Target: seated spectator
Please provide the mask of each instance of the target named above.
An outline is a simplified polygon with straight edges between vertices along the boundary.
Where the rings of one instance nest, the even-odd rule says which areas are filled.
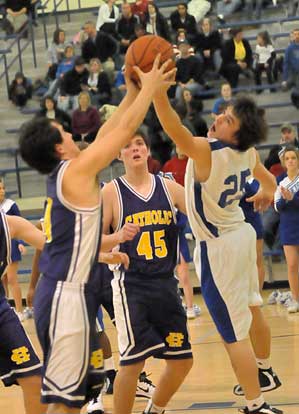
[[[60,94],[58,102],[58,107],[64,111],[73,110],[78,108],[78,95],[84,90],[88,89],[88,81],[89,73],[85,66],[85,62],[81,57],[77,57],[74,64],[74,68],[66,73],[62,79],[60,87]]]
[[[107,73],[111,82],[114,77],[114,72],[115,66],[113,58],[117,51],[117,42],[113,37],[106,33],[101,31],[97,32],[95,25],[92,21],[87,21],[84,25],[84,31],[88,37],[83,43],[81,50],[81,54],[86,63],[89,63],[92,58],[97,58],[101,61],[103,68]]]
[[[258,20],[261,18],[261,14],[263,6],[263,0],[245,0],[244,16],[247,16],[244,18],[248,19],[248,16],[252,16],[252,18]],[[254,6],[255,4],[255,8],[254,10]]]
[[[88,88],[90,95],[92,104],[97,107],[106,104],[110,103],[111,99],[111,87],[109,81],[108,75],[103,71],[101,63],[99,59],[94,58],[90,60],[89,69]]]
[[[185,29],[178,29],[177,35],[176,42],[177,43],[173,44],[173,52],[175,56],[176,60],[177,59],[181,58],[181,54],[179,49],[178,46],[181,42],[187,41],[187,38]],[[190,45],[189,50],[189,54],[190,56],[194,56],[195,54],[194,48]]]
[[[102,4],[99,9],[98,17],[96,25],[96,30],[98,31],[102,31],[108,33],[114,37],[117,38],[116,31],[116,23],[119,18],[120,13],[118,8],[115,4],[116,0],[106,0],[106,3]]]
[[[179,101],[179,103],[185,106],[187,111],[188,118],[192,111],[191,104],[192,101],[196,99],[199,103],[198,110],[199,108],[199,112],[202,112],[203,108],[203,104],[201,100],[197,97],[193,97],[191,92],[187,87],[182,90],[182,92],[181,97]]]
[[[268,84],[273,84],[273,68],[274,60],[276,56],[268,31],[262,31],[257,36],[257,43],[255,51],[255,58],[256,64],[254,69],[256,85],[261,85],[261,78],[262,72],[266,72]],[[275,92],[275,89],[270,89],[270,92]],[[261,94],[262,89],[256,92]]]
[[[134,33],[130,40],[130,44],[131,43],[135,40],[147,34],[144,25],[140,23],[139,23],[135,25],[134,29]]]
[[[170,18],[172,30],[173,30],[176,34],[179,29],[185,29],[187,36],[188,39],[191,44],[193,44],[196,37],[197,33],[196,21],[194,17],[188,13],[187,7],[187,3],[179,3],[177,6],[177,10],[171,13]]]
[[[144,22],[145,18],[145,14],[147,10],[149,0],[136,0],[135,2],[131,4],[132,12],[134,15],[138,16],[141,22]]]
[[[194,135],[199,136],[206,136],[208,130],[206,121],[202,118],[203,104],[199,97],[193,96],[188,88],[183,88],[182,95],[180,103],[185,107],[187,112],[185,116],[191,124],[194,131]]]
[[[294,95],[294,99],[299,93],[299,29],[294,29],[292,34],[293,36],[293,41],[290,43],[285,52],[283,66],[283,77],[282,88],[288,88],[293,87],[292,94]],[[295,104],[295,98],[294,101]]]
[[[117,32],[119,40],[120,46],[119,51],[121,54],[125,54],[130,44],[131,40],[135,33],[135,25],[139,23],[138,17],[133,15],[130,4],[125,1],[122,5],[122,13],[117,25]]]
[[[52,96],[48,96],[43,99],[43,100],[41,104],[41,110],[35,115],[38,117],[44,117],[58,121],[63,127],[65,131],[70,132],[71,132],[71,119],[69,115],[65,112],[57,108],[57,103]]]
[[[100,127],[100,116],[98,111],[95,107],[91,106],[90,96],[89,96],[88,92],[81,92],[78,98],[79,108],[74,111],[72,117],[72,124],[73,140],[78,141],[83,140],[90,143],[94,140]]]
[[[240,73],[243,73],[246,77],[250,77],[250,72],[252,65],[252,51],[251,47],[249,43],[246,39],[243,39],[243,28],[235,28],[230,31],[231,35],[231,39],[227,40],[224,44],[222,48],[222,63],[220,72],[227,79],[231,86],[233,88],[237,87]]]
[[[30,0],[5,0],[4,6],[6,14],[6,24],[4,28],[7,34],[11,34],[20,31],[25,24],[28,20],[27,14],[30,4]]]
[[[203,88],[202,69],[202,65],[199,59],[195,56],[190,56],[189,51],[190,47],[189,43],[185,40],[179,44],[179,50],[181,54],[181,58],[177,62],[177,72],[176,76],[177,84],[175,95],[177,100],[181,99],[182,89],[186,87],[191,91],[193,95],[198,95]]]
[[[160,12],[158,8],[154,3],[150,2],[148,5],[147,11],[145,15],[145,23],[146,31],[148,34],[152,34],[160,36],[169,41],[170,41],[170,35],[167,21],[165,17]]]
[[[232,92],[231,87],[229,83],[223,83],[221,86],[221,97],[217,99],[216,100],[213,107],[211,115],[214,119],[220,114],[222,113],[226,106],[228,106],[232,101]]]
[[[204,64],[205,71],[209,70],[219,72],[221,65],[221,58],[222,36],[218,30],[213,30],[211,26],[211,22],[209,18],[203,18],[201,26],[201,31],[197,34],[195,46],[196,48],[196,53],[199,54]]]
[[[20,72],[17,72],[14,79],[9,87],[9,91],[8,95],[10,100],[18,107],[24,107],[29,99],[32,97],[32,85],[30,81]]]
[[[52,43],[49,47],[47,53],[48,57],[48,69],[47,78],[53,81],[56,77],[56,73],[58,64],[59,64],[64,57],[64,53],[66,45],[65,42],[65,31],[59,28],[58,28],[54,31],[53,35],[53,39]]]
[[[225,22],[224,18],[229,16],[239,9],[242,4],[242,0],[218,0],[217,3],[217,15],[218,19],[221,23],[225,23]]]
[[[185,105],[181,103],[176,103],[174,106],[174,108],[180,118],[183,125],[195,136],[196,134],[194,127],[188,116],[187,109],[186,105]]]
[[[62,78],[63,78],[64,74],[72,69],[73,69],[75,60],[74,54],[74,50],[73,46],[69,45],[65,47],[64,57],[62,60],[58,65],[56,73],[56,78],[51,84],[46,94],[46,95],[55,96],[60,86]]]

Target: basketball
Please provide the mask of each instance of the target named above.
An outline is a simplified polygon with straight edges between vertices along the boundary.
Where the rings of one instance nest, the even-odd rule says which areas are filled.
[[[168,71],[175,67],[175,61],[173,52],[173,48],[171,44],[163,38],[155,35],[146,35],[139,38],[132,43],[128,49],[126,54],[125,61],[126,70],[129,76],[133,81],[138,82],[139,80],[138,76],[133,69],[134,66],[138,66],[143,72],[149,72],[152,68],[153,63],[156,57],[160,53],[161,55],[160,64],[162,64],[169,59],[173,61],[169,64]]]

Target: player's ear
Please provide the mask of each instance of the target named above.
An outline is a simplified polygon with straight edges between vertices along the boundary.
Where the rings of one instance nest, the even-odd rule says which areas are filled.
[[[64,153],[64,151],[62,143],[59,143],[55,145],[55,149],[56,153],[59,155],[59,159]]]

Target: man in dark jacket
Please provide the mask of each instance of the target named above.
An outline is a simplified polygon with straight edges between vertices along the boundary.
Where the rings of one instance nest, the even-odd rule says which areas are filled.
[[[181,28],[185,29],[186,33],[187,33],[187,37],[191,44],[193,44],[197,33],[196,22],[195,17],[187,13],[187,4],[185,3],[179,3],[177,6],[177,10],[171,13],[170,17],[171,25],[172,28],[175,33],[177,33],[178,29],[182,29]]]
[[[94,58],[98,58],[104,64],[110,57],[112,60],[117,50],[117,42],[108,34],[102,31],[97,32],[96,27],[94,23],[89,21],[84,24],[84,32],[87,34],[88,38],[83,42],[81,50],[81,54],[85,62],[89,63],[90,59]]]
[[[132,13],[131,6],[129,3],[122,3],[122,13],[121,17],[118,22],[117,27],[117,33],[119,37],[120,48],[119,50],[121,54],[125,54],[130,44],[130,39],[134,36],[135,32],[134,33],[135,25],[139,22],[139,18]]]
[[[211,26],[210,18],[203,18],[201,26],[202,31],[197,35],[195,45],[196,52],[199,53],[203,60],[205,70],[214,70],[219,71],[221,63],[221,58],[222,36],[218,30],[213,30]]]
[[[87,82],[88,83],[89,72],[85,67],[85,63],[83,57],[77,57],[75,61],[74,67],[71,71],[66,72],[62,80],[60,88],[60,94],[58,103],[58,107],[62,110],[66,111],[73,110],[78,108],[78,96],[82,91],[88,88]]]
[[[224,43],[222,50],[222,65],[220,71],[223,76],[227,79],[231,86],[233,88],[237,87],[240,73],[244,73],[245,76],[249,77],[253,59],[252,56],[252,51],[251,47],[249,43],[246,39],[243,39],[243,32],[242,28],[231,29],[231,34],[232,38]]]

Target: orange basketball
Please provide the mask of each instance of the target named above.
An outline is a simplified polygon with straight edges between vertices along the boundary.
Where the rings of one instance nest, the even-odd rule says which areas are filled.
[[[172,61],[169,65],[168,69],[170,70],[175,67],[175,60],[172,45],[167,41],[161,37],[154,35],[145,35],[135,40],[130,46],[127,51],[125,58],[125,62],[126,70],[131,79],[137,82],[139,81],[138,76],[133,69],[134,66],[138,66],[143,72],[149,72],[152,68],[153,63],[156,57],[160,53],[161,55],[160,64],[162,64],[169,59],[172,59]]]

